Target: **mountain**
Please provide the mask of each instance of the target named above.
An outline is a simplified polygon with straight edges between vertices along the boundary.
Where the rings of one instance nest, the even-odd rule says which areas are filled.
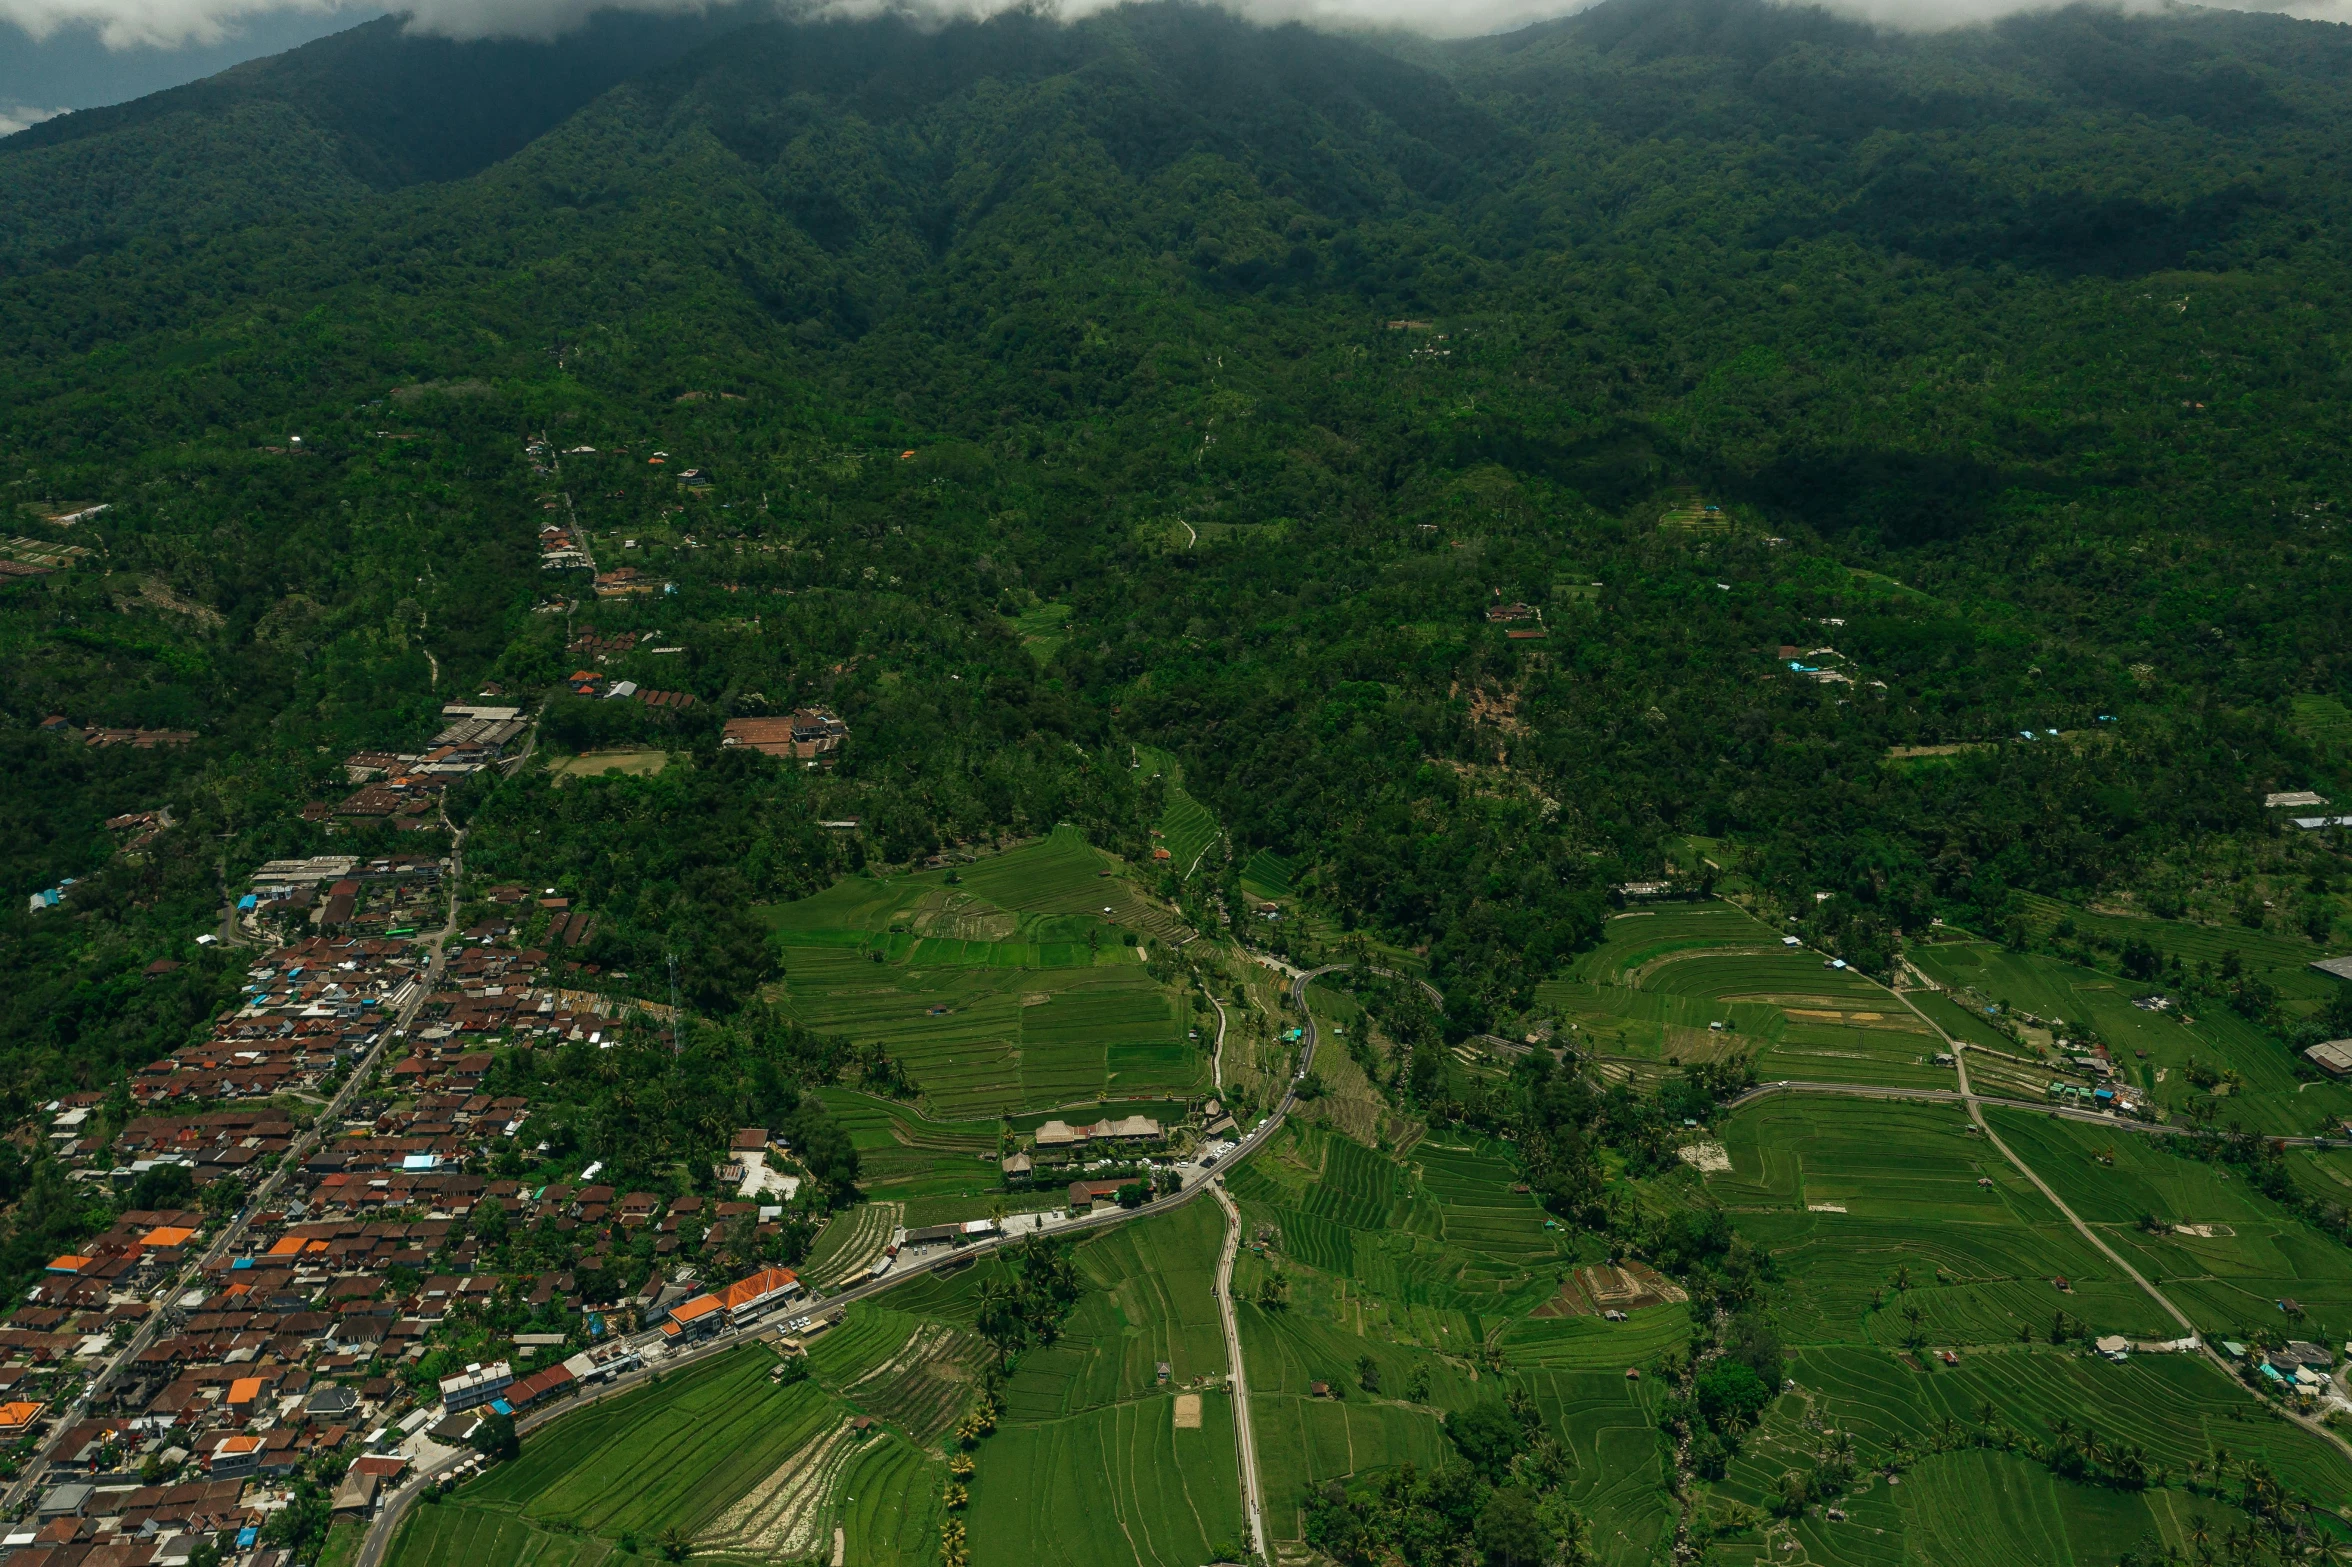
[[[562,506],[647,531],[705,503],[746,572],[685,578],[674,609],[729,652],[673,668],[707,716],[864,679],[880,638],[917,673],[841,699],[904,712],[907,774],[876,785],[891,855],[1017,820],[1127,820],[1083,762],[1124,735],[1167,749],[1239,841],[1313,866],[1342,916],[1429,949],[1463,1020],[1510,1010],[1590,931],[1599,877],[1654,865],[1670,832],[1744,838],[1781,889],[1858,888],[1820,914],[1867,956],[1942,912],[2007,925],[2017,888],[2073,897],[2156,873],[2191,830],[2255,831],[2254,784],[2336,765],[2295,715],[2352,677],[2332,607],[2352,586],[2333,518],[2343,474],[2344,59],[2339,31],[2274,16],[2065,12],[1936,36],[1897,36],[1758,0],[1614,0],[1567,20],[1497,39],[1391,47],[1166,3],[1086,18],[623,21],[554,46],[435,44],[382,24],[100,117],[76,116],[0,145],[0,184],[34,221],[0,292],[0,453],[27,502],[105,497],[110,570],[169,587],[166,599],[64,582],[20,595],[4,707],[22,725],[67,709],[206,731],[224,755],[284,757],[284,777],[424,724],[436,692],[485,679],[539,691],[567,670],[529,539]],[[2053,762],[2030,788],[1994,765],[1919,781],[1887,755],[2137,717],[2150,749]],[[1594,584],[1639,584],[1572,658],[1455,640],[1484,603],[1591,603]],[[656,466],[561,492],[519,438],[696,454],[719,478],[681,498]],[[95,786],[59,781],[60,824],[24,824],[17,876],[37,891],[94,852]],[[1874,669],[1854,696],[1761,695],[1760,651],[1830,640]],[[1005,652],[983,714],[946,677],[1008,617],[1068,615],[1092,634],[1033,633],[1050,669]],[[812,616],[788,646],[723,631],[755,564]],[[105,172],[161,140],[224,149],[202,189]],[[757,865],[763,898],[820,873],[798,841],[709,847],[714,863]],[[706,889],[633,926],[639,966]],[[1735,534],[1682,533],[1698,497],[1743,520]]]
[[[143,232],[245,226],[421,182],[461,179],[512,155],[615,83],[743,25],[752,11],[738,4],[683,18],[602,12],[557,41],[455,40],[411,33],[395,15],[129,103],[59,115],[0,141],[0,269],[62,264]]]

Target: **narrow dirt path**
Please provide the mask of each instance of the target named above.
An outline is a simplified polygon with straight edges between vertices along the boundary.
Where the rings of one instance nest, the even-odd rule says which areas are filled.
[[[1231,1291],[1232,1276],[1242,1234],[1241,1216],[1219,1177],[1212,1185],[1212,1194],[1226,1216],[1227,1228],[1217,1267],[1214,1288],[1229,1360],[1229,1384],[1236,1425],[1237,1448],[1245,1514],[1252,1549],[1270,1562],[1274,1554],[1265,1529],[1262,1493],[1245,1370]]]

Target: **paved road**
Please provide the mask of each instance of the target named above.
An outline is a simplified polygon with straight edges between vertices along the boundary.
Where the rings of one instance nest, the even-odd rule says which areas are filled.
[[[378,1062],[396,1038],[403,1035],[443,968],[445,943],[455,932],[464,832],[453,831],[448,918],[443,928],[425,941],[432,953],[413,993],[338,1092],[210,1246],[150,1298],[159,1304],[127,1344],[89,1383],[85,1392],[67,1409],[17,1481],[0,1498],[0,1514],[12,1515],[45,1479],[55,1443],[85,1416],[113,1383],[166,1329],[174,1302],[201,1277],[204,1269],[229,1255],[248,1229],[251,1215],[260,1210],[294,1172],[298,1171],[319,1142],[337,1128],[346,1106],[372,1076]]]

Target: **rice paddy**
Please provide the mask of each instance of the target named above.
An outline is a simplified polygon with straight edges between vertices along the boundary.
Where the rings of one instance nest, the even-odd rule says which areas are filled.
[[[1746,1105],[1718,1131],[1731,1168],[1704,1178],[1743,1236],[1770,1249],[1779,1276],[1773,1317],[1788,1346],[1794,1390],[1775,1402],[1705,1504],[1767,1506],[1786,1470],[1809,1471],[1824,1430],[1847,1432],[1867,1469],[1900,1442],[1922,1455],[1895,1488],[1878,1481],[1841,1500],[1842,1523],[1815,1509],[1798,1523],[1771,1523],[1718,1545],[1728,1561],[2111,1562],[2146,1532],[2178,1544],[2189,1511],[2224,1511],[2170,1484],[2137,1493],[2072,1483],[2009,1451],[1924,1452],[1951,1433],[1996,1424],[2033,1444],[2070,1432],[2178,1474],[2223,1452],[2264,1463],[2297,1495],[2333,1506],[2352,1476],[2343,1455],[2279,1417],[2200,1354],[2138,1352],[2119,1365],[2085,1351],[2085,1336],[2114,1333],[2141,1344],[2174,1338],[2180,1329],[1950,1106],[1780,1098]],[[2342,1336],[2352,1254],[2296,1224],[2221,1168],[2189,1161],[2152,1139],[2020,1111],[1988,1111],[1999,1134],[2081,1216],[2211,1334],[2288,1326],[2269,1296],[2292,1288],[2310,1295],[2300,1336]],[[1959,1498],[1972,1489],[1989,1511],[1973,1536]],[[2139,1228],[2143,1213],[2194,1231],[2160,1235]],[[2069,1335],[2051,1342],[2061,1312]]]
[[[389,1560],[397,1567],[489,1567],[555,1561],[587,1567],[674,1528],[698,1539],[704,1552],[720,1559],[771,1561],[784,1542],[826,1540],[842,1513],[840,1479],[859,1455],[842,1447],[851,1410],[811,1382],[780,1388],[767,1377],[776,1360],[768,1350],[746,1346],[567,1417],[526,1440],[522,1457],[488,1472],[439,1505],[415,1509],[394,1543]],[[901,1504],[919,1509],[927,1494]]]
[[[1563,976],[1537,987],[1537,1002],[1566,1020],[1581,1046],[1618,1070],[1650,1076],[1677,1063],[1748,1053],[1762,1078],[1951,1087],[1953,1073],[1932,1063],[1942,1044],[1933,1031],[1890,992],[1854,970],[1837,968],[1810,949],[1786,946],[1781,935],[1729,903],[1662,904],[1612,917],[1598,946],[1578,958]]]
[[[2298,1080],[2291,1054],[2264,1032],[2222,1008],[2148,1010],[2133,1003],[2155,988],[2039,955],[2015,953],[1987,942],[1952,942],[1917,948],[1908,955],[1913,966],[1952,993],[1939,1007],[1980,1014],[1995,1006],[2004,1017],[2030,1014],[2052,1039],[2079,1035],[2083,1029],[2107,1045],[2125,1083],[2170,1112],[2181,1112],[2200,1092],[2188,1077],[2191,1062],[2238,1077],[2220,1106],[2220,1124],[2235,1122],[2256,1130],[2303,1134],[2320,1120],[2352,1117],[2352,1084]],[[1990,1027],[1980,1015],[1971,1020],[1969,1039],[1992,1035],[1996,1049],[2038,1056]],[[2047,1080],[2048,1072],[2028,1072],[2020,1085]],[[2135,921],[2185,932],[2203,932],[2203,928]],[[2209,943],[2230,934],[2205,932],[2194,938]]]
[[[793,1017],[812,1028],[886,1046],[922,1090],[923,1108],[932,1119],[953,1122],[1086,1104],[1103,1098],[1185,1098],[1206,1083],[1209,1063],[1194,1040],[1189,998],[1151,978],[1132,939],[1172,941],[1189,934],[1169,914],[1138,897],[1116,862],[1066,827],[1044,840],[964,868],[889,879],[848,878],[816,897],[762,911],[778,943],[783,978],[773,992]]]

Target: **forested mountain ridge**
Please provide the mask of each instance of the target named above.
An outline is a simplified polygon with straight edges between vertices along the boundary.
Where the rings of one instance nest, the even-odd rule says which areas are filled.
[[[790,552],[682,574],[658,616],[701,627],[679,678],[718,714],[785,690],[822,691],[857,723],[881,857],[1062,815],[1133,842],[1142,797],[1092,760],[1127,737],[1170,747],[1237,841],[1304,860],[1337,913],[1430,951],[1462,1027],[1510,1007],[1593,930],[1608,881],[1654,867],[1679,832],[1735,840],[1779,897],[1854,888],[1811,916],[1867,961],[1939,913],[2000,923],[2017,887],[2078,894],[2155,874],[2197,886],[2196,834],[2262,834],[2258,784],[2300,785],[2343,765],[2288,720],[2292,696],[2341,692],[2343,339],[2340,30],[2264,16],[2063,14],[1914,39],[1763,4],[1619,0],[1563,23],[1464,45],[1383,48],[1177,5],[1130,8],[1071,25],[1020,14],[923,31],[898,21],[751,24],[649,66],[479,173],[411,152],[226,225],[126,218],[105,244],[0,282],[1,427],[16,497],[104,497],[106,563],[14,594],[7,713],[40,779],[43,716],[186,724],[204,737],[155,787],[208,794],[238,857],[309,842],[290,816],[329,756],[420,729],[437,700],[487,678],[536,693],[569,668],[529,541],[550,489],[519,441],[688,451],[717,471],[700,527]],[[837,873],[836,849],[744,815],[682,813],[643,936],[738,896],[721,867],[771,897]],[[92,870],[109,805],[83,758],[29,795],[11,885]],[[593,526],[660,527],[679,503],[658,472],[589,480],[560,479]],[[1928,771],[1885,767],[1886,750],[2091,726],[2120,719],[2104,746],[1974,751]],[[0,145],[0,185],[35,188],[55,159],[165,121],[127,112],[118,130]],[[1774,648],[1831,640],[1886,694],[1775,678]],[[1001,621],[1044,600],[1070,606],[1078,635],[1038,669]],[[1481,609],[1516,599],[1548,606],[1548,647],[1480,632]],[[1722,535],[1656,526],[1693,493],[1740,519]],[[51,1038],[80,1025],[32,990],[17,1027]],[[120,962],[160,942],[124,894]],[[733,593],[791,588],[750,634]],[[150,577],[219,624],[121,591]]]

